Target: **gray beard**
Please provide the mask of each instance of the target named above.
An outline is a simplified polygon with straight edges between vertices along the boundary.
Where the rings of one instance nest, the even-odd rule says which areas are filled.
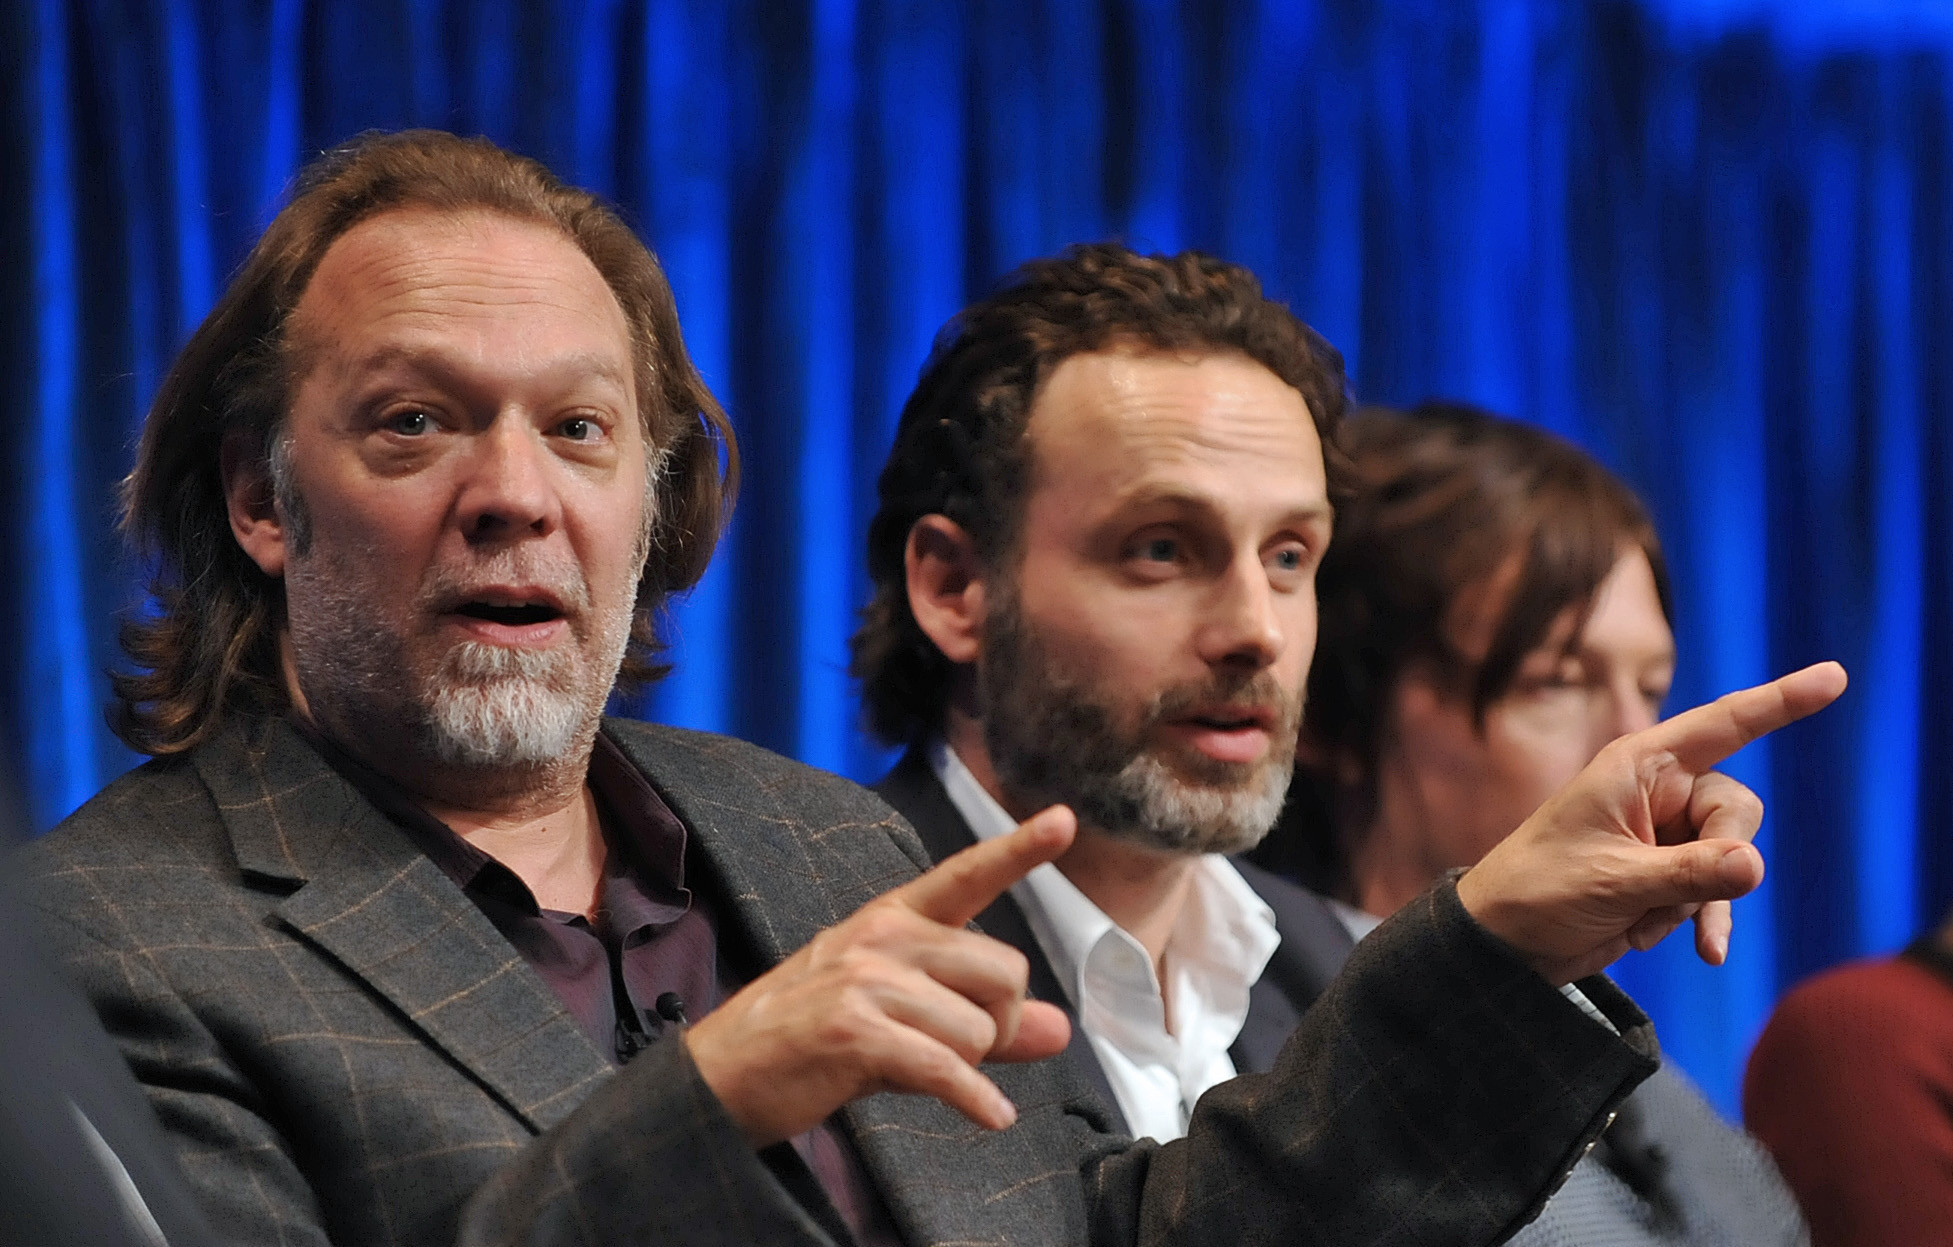
[[[572,618],[597,625],[586,647],[533,652],[471,641],[453,646],[425,676],[413,673],[402,637],[376,622],[375,606],[356,588],[348,589],[346,569],[318,567],[310,554],[288,567],[287,588],[305,590],[305,609],[288,611],[294,658],[303,689],[323,724],[356,736],[368,748],[403,747],[419,758],[448,767],[485,770],[544,766],[574,756],[593,736],[630,638],[633,599],[592,610],[580,571],[564,567],[540,578],[564,596]],[[449,572],[423,586],[413,614],[423,616],[427,604],[452,595],[458,575]],[[496,564],[492,558],[470,572],[479,578]]]
[[[1006,598],[986,623],[977,691],[987,750],[1001,786],[1024,809],[1067,803],[1083,823],[1129,843],[1177,854],[1239,853],[1262,841],[1282,809],[1291,775],[1301,708],[1300,694],[1285,692],[1266,671],[1233,682],[1164,690],[1151,696],[1130,732],[1120,730],[1108,701],[1087,681],[1058,669],[1037,637],[1025,625],[1013,599]],[[1280,706],[1268,759],[1258,763],[1228,763],[1198,757],[1184,761],[1185,778],[1145,747],[1147,728],[1192,706],[1227,697]]]
[[[416,726],[423,746],[442,763],[464,767],[499,768],[547,763],[568,753],[595,717],[575,692],[572,655],[515,650],[467,641],[448,653],[437,676],[423,691],[424,716]]]
[[[596,617],[591,687],[578,690],[577,654],[566,652],[537,653],[466,641],[444,656],[439,668],[402,701],[399,682],[407,667],[402,639],[373,627],[373,613],[358,593],[347,589],[347,569],[311,565],[312,531],[310,512],[295,482],[292,436],[282,428],[273,440],[267,464],[276,502],[286,521],[290,542],[287,593],[294,579],[313,582],[319,609],[303,613],[288,611],[295,664],[315,709],[361,717],[395,710],[382,721],[405,721],[407,734],[422,755],[449,766],[487,769],[543,765],[561,759],[592,739],[629,644],[638,586],[633,583],[624,602]],[[670,448],[659,448],[648,465],[634,560],[641,574],[651,550],[660,487]],[[589,592],[579,567],[560,569],[558,585],[573,613],[591,619]],[[421,591],[421,605],[453,590],[459,577],[449,571],[434,575]],[[484,567],[523,562],[525,556],[506,551],[484,560]]]

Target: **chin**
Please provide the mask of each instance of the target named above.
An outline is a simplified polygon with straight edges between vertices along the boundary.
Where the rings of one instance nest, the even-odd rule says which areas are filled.
[[[1268,764],[1219,764],[1229,771],[1224,782],[1212,782],[1211,775],[1188,776],[1151,753],[1136,759],[1101,789],[1078,801],[1080,817],[1127,842],[1178,854],[1243,852],[1259,844],[1273,825],[1287,796],[1288,769]]]

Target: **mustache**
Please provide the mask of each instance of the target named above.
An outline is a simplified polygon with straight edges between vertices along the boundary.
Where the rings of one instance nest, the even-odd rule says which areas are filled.
[[[1142,727],[1150,727],[1161,722],[1182,717],[1196,710],[1226,709],[1243,715],[1266,716],[1278,739],[1299,731],[1304,702],[1302,690],[1286,688],[1270,671],[1265,670],[1237,678],[1219,678],[1163,689],[1152,698],[1142,717]]]
[[[419,590],[417,606],[432,613],[443,613],[477,599],[483,591],[493,586],[515,584],[542,590],[552,597],[565,615],[578,616],[589,612],[592,596],[580,565],[572,558],[559,556],[526,546],[501,549],[461,565],[437,564],[427,573]]]

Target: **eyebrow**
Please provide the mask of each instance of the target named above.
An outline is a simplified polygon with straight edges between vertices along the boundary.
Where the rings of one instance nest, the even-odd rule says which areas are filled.
[[[1207,495],[1191,492],[1174,485],[1142,485],[1132,492],[1118,499],[1115,510],[1124,511],[1155,507],[1169,507],[1210,512],[1216,510],[1215,501]],[[1286,514],[1285,522],[1333,522],[1334,509],[1326,498],[1316,498],[1291,508]]]

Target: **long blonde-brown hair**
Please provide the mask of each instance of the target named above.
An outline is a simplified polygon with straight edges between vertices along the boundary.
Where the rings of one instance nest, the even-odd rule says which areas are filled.
[[[423,130],[360,136],[314,161],[300,175],[293,193],[165,376],[146,421],[134,469],[123,486],[123,530],[134,546],[157,560],[153,612],[126,622],[120,637],[137,670],[113,675],[112,727],[133,748],[156,756],[180,752],[201,743],[231,709],[275,711],[286,703],[278,653],[285,601],[281,582],[263,574],[238,546],[230,529],[219,456],[226,445],[243,445],[271,479],[297,365],[286,333],[291,314],[330,245],[360,221],[405,207],[450,212],[485,210],[557,228],[589,257],[617,299],[632,330],[641,419],[663,467],[653,487],[655,525],[620,685],[629,689],[661,675],[652,614],[668,594],[692,586],[705,569],[736,487],[738,457],[729,422],[686,354],[670,287],[655,259],[627,225],[595,196],[563,183],[540,164],[484,141]]]

